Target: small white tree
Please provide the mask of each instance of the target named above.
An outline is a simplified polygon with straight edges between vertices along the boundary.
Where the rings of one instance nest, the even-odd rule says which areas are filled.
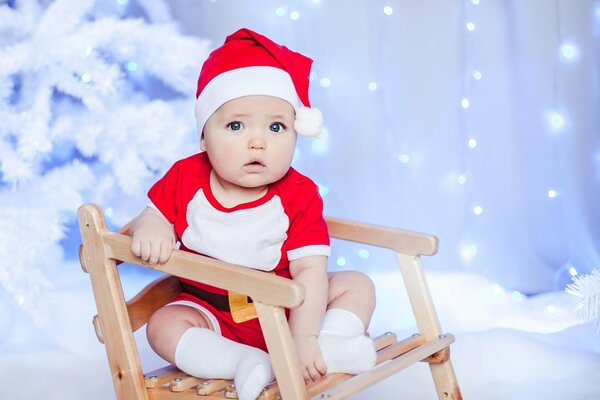
[[[578,298],[579,299],[577,306],[583,317],[590,321],[595,319],[596,329],[600,332],[600,269],[595,269],[590,274],[579,277],[575,277],[573,283],[569,284],[566,289],[566,292]]]
[[[115,2],[57,0],[53,2],[26,0],[0,6],[0,227],[0,286],[10,293],[16,304],[30,314],[36,323],[43,323],[51,290],[50,271],[61,274],[66,272],[58,269],[64,259],[60,241],[64,236],[65,225],[75,219],[77,207],[85,201],[97,202],[117,224],[140,210],[141,191],[176,159],[198,150],[198,142],[193,117],[195,85],[200,66],[208,53],[208,42],[181,34],[170,17],[165,1],[137,1],[137,10],[146,17],[128,18],[124,7]]]

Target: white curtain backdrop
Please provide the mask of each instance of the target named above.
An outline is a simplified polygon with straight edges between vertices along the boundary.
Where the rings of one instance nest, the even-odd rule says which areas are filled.
[[[502,285],[527,294],[563,289],[574,274],[586,273],[599,265],[599,181],[600,177],[599,64],[600,4],[593,0],[369,1],[192,1],[173,1],[173,13],[187,32],[211,39],[214,46],[220,45],[226,35],[241,27],[248,27],[315,58],[312,103],[323,110],[328,134],[321,142],[302,142],[295,165],[326,188],[325,201],[328,214],[433,233],[441,238],[440,254],[428,264],[433,268],[460,269],[480,273]],[[374,263],[356,260],[367,268]]]
[[[200,151],[193,110],[197,73],[209,50],[220,45],[228,34],[246,26],[314,59],[310,101],[324,112],[326,132],[319,139],[300,138],[293,166],[319,183],[328,215],[435,234],[442,241],[438,255],[424,260],[428,280],[443,329],[456,335],[451,356],[465,399],[600,399],[600,342],[591,322],[586,325],[574,306],[575,298],[562,290],[573,278],[600,267],[600,0],[77,0],[0,0],[0,375],[8,382],[32,382],[26,385],[0,384],[0,399],[103,400],[115,398],[103,344],[97,342],[91,322],[96,310],[89,279],[79,268],[76,208],[86,201],[102,206],[110,229],[123,225],[147,205],[146,190],[176,159]],[[379,300],[369,331],[374,335],[390,330],[403,336],[416,330],[393,254],[365,246],[335,246],[330,269],[359,269],[372,274]],[[356,397],[429,399],[436,397],[427,365],[422,363]],[[126,265],[120,267],[127,299],[158,274]],[[149,348],[143,328],[135,334],[145,372],[166,364]]]

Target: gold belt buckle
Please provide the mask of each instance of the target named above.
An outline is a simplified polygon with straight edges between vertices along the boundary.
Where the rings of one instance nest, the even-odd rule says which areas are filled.
[[[234,292],[228,291],[228,299],[232,318],[235,323],[240,323],[248,321],[257,318],[256,310],[253,303],[250,303],[248,296]]]

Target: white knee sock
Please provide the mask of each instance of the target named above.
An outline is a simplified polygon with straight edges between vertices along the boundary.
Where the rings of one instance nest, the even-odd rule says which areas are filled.
[[[211,379],[234,379],[239,400],[254,400],[261,392],[263,388],[273,381],[274,377],[269,356],[266,352],[253,347],[231,341],[208,329],[194,327],[185,331],[177,345],[175,355],[176,366],[183,371],[193,376]]]
[[[364,334],[364,327],[360,318],[350,311],[342,309],[331,309],[326,312],[324,319],[322,328],[318,338],[318,342],[327,368],[327,373],[344,373],[355,374],[363,372],[370,369],[375,365],[376,359],[376,354],[373,341]]]

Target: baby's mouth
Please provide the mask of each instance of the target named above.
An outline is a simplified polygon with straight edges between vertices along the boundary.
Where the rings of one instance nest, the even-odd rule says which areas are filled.
[[[249,172],[258,172],[262,171],[265,167],[265,165],[263,161],[259,159],[253,159],[248,162],[248,163],[244,164],[244,168]]]

